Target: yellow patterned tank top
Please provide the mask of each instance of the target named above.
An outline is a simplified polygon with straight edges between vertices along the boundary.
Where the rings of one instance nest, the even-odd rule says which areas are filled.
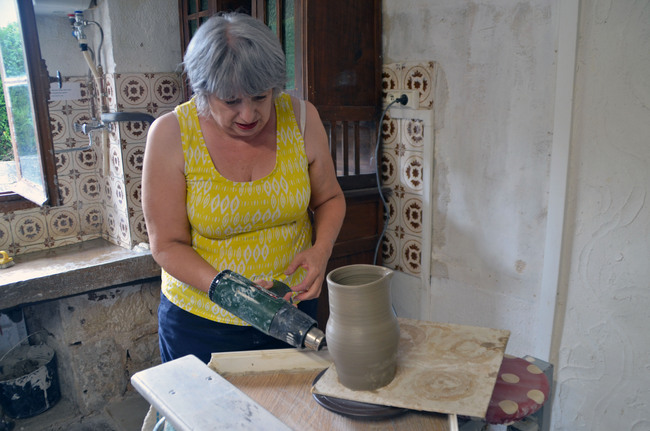
[[[216,169],[204,143],[194,100],[185,103],[174,109],[180,125],[182,145],[185,160],[186,206],[191,231],[192,247],[217,270],[230,269],[250,279],[279,279],[291,286],[299,283],[305,276],[304,270],[300,268],[288,278],[283,272],[297,253],[311,246],[312,228],[308,212],[308,206],[311,193],[307,158],[301,133],[294,114],[290,96],[282,93],[275,101],[277,133],[276,165],[272,172],[264,178],[249,182],[234,182],[223,177]],[[162,270],[162,291],[171,302],[188,312],[217,322],[240,325],[248,324],[212,302],[204,292],[178,280]]]

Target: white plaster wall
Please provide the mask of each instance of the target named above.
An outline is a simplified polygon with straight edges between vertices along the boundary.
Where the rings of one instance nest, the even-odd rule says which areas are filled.
[[[81,52],[77,41],[72,34],[72,29],[67,16],[58,14],[45,14],[43,15],[37,15],[36,19],[42,56],[45,61],[50,76],[56,76],[57,71],[60,71],[63,77],[71,77],[84,76],[89,70]]]
[[[178,0],[99,0],[95,13],[104,28],[106,39],[107,64],[105,72],[112,73],[172,72],[177,71],[182,58],[178,9]]]
[[[136,1],[124,0],[99,0],[96,7],[84,11],[84,20],[98,22],[104,33],[104,39],[101,51],[101,60],[104,73],[176,72],[182,59],[177,0],[140,0]],[[71,27],[66,14],[59,13],[37,14],[37,22],[41,49],[50,75],[55,77],[57,69],[65,76],[82,76],[89,72],[79,48],[78,43],[72,35]],[[98,52],[101,33],[96,25],[90,23],[85,32],[92,50]]]
[[[421,318],[512,330],[508,351],[521,355],[531,352],[535,342],[534,317],[543,263],[549,164],[553,125],[553,101],[555,70],[555,21],[553,3],[544,0],[513,2],[506,0],[470,1],[385,0],[383,4],[384,32],[384,62],[431,60],[436,62],[439,70],[434,105],[436,119],[433,230],[433,253],[422,257],[432,259],[431,314]]]
[[[650,224],[650,1],[607,1],[581,1],[580,20],[566,223],[564,268],[556,323],[555,348],[560,350],[557,362],[557,389],[554,407],[554,430],[650,430]]]
[[[554,109],[559,1],[468,1],[384,0],[384,63],[432,59],[439,67],[435,104],[437,128],[436,133],[431,294],[433,301],[430,319],[511,329],[509,352],[519,355],[534,351],[540,336],[536,328],[544,250]],[[561,270],[551,359],[556,368],[556,387],[551,430],[650,430],[650,337],[646,328],[650,327],[650,212],[648,201],[650,175],[650,1],[581,1],[567,205],[563,245]]]

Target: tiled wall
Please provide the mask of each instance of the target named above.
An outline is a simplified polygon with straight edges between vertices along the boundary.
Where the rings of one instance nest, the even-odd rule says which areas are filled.
[[[50,101],[50,118],[55,148],[59,187],[63,204],[0,214],[0,248],[14,255],[57,247],[102,237],[127,249],[147,240],[140,199],[142,166],[148,122],[124,122],[108,124],[108,133],[93,132],[93,148],[72,152],[60,152],[70,148],[88,147],[89,137],[74,130],[74,123],[89,123],[103,104],[103,112],[143,112],[157,117],[172,110],[182,99],[182,87],[179,75],[174,73],[150,73],[146,74],[107,74],[104,78],[102,98],[91,99],[87,78],[66,78],[81,83],[82,97],[78,100]]]
[[[421,265],[423,225],[423,212],[426,211],[423,195],[424,190],[425,170],[433,168],[433,160],[425,160],[425,145],[433,145],[433,136],[428,136],[422,120],[414,119],[393,119],[387,112],[382,125],[383,149],[382,153],[381,176],[383,186],[390,188],[390,193],[388,197],[389,215],[388,227],[382,246],[383,265],[418,277],[422,269]],[[383,90],[417,90],[419,94],[419,110],[433,110],[433,87],[435,80],[435,65],[432,61],[384,64],[382,72]],[[433,178],[430,172],[428,177]]]
[[[99,132],[95,134],[92,149],[75,152],[59,152],[56,157],[60,192],[63,200],[62,206],[23,210],[0,215],[0,248],[14,255],[62,246],[101,237],[128,249],[147,240],[141,204],[141,174],[147,125],[143,122],[123,122],[110,124],[107,172],[104,161],[105,148]],[[383,122],[382,182],[392,190],[388,199],[390,219],[382,250],[384,266],[417,276],[421,270],[423,203],[423,170],[431,168],[432,162],[424,160],[424,145],[433,145],[433,136],[425,136],[421,120],[393,119],[387,113]],[[105,76],[103,108],[109,111],[145,112],[157,117],[172,110],[183,98],[180,76],[174,73],[151,73],[147,74],[109,74]],[[92,105],[87,93],[86,78],[68,78],[81,82],[83,99],[50,102],[50,115],[55,150],[88,146],[88,136],[74,130],[73,123],[90,122]],[[419,109],[433,109],[434,62],[412,62],[387,64],[383,68],[383,90],[418,90],[420,94]]]

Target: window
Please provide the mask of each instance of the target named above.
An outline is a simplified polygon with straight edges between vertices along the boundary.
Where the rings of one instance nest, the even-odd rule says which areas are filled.
[[[0,151],[0,213],[47,203],[51,205],[58,203],[58,191],[55,185],[55,176],[56,172],[47,101],[49,94],[49,78],[41,57],[32,2],[13,0],[0,0],[0,8],[3,12],[0,22],[0,65],[3,98],[0,102],[0,132],[2,136]]]

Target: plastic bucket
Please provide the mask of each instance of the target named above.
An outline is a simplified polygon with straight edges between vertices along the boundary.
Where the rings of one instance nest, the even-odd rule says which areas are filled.
[[[6,414],[15,419],[27,418],[41,413],[52,407],[60,398],[60,391],[55,352],[48,345],[25,345],[17,347],[6,354],[0,361],[0,402]]]

